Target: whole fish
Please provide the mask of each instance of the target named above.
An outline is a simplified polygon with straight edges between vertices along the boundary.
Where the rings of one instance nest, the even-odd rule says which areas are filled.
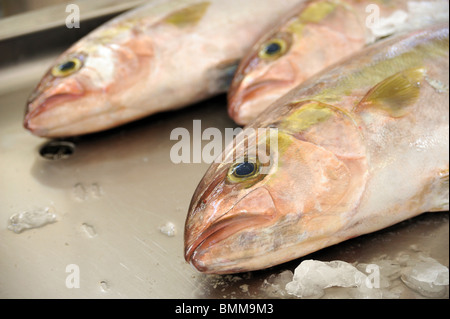
[[[231,273],[261,269],[285,262],[357,236],[376,231],[425,212],[446,211],[449,207],[449,32],[447,24],[378,42],[345,61],[311,78],[279,100],[243,131],[244,136],[226,150],[221,160],[211,166],[195,191],[185,225],[185,259],[204,273]]]
[[[375,1],[371,0],[313,0],[300,5],[297,10],[278,26],[259,39],[242,61],[233,80],[229,94],[228,112],[235,122],[242,125],[247,124],[276,100],[316,73],[352,54],[380,38],[394,34],[423,28],[433,23],[448,21],[448,0],[424,0],[420,1],[402,0]]]
[[[47,137],[62,137],[84,134],[104,130],[159,112],[178,108],[226,91],[239,61],[257,38],[303,0],[160,0],[153,0],[148,4],[119,16],[93,31],[62,54],[48,71],[29,98],[24,122],[24,126],[36,135]]]

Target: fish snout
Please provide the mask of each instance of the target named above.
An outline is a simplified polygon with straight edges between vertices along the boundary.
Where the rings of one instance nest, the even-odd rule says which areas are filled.
[[[245,88],[243,87],[232,96],[229,97],[228,108],[229,115],[238,125],[247,125],[272,104],[279,96],[276,92],[277,82],[274,81],[270,83],[261,82]]]
[[[263,78],[248,84],[242,82],[234,88],[234,90],[230,91],[228,98],[228,112],[230,117],[239,125],[247,125],[271,105],[275,101],[286,93],[293,85],[294,81],[288,78],[283,79],[275,78]]]
[[[246,271],[245,265],[240,265],[241,261],[252,257],[255,253],[255,245],[257,246],[257,238],[260,231],[273,220],[276,214],[276,210],[275,205],[269,192],[264,188],[259,188],[254,190],[241,199],[230,209],[225,214],[220,214],[220,208],[216,209],[218,218],[209,223],[207,218],[202,221],[196,220],[200,225],[191,225],[194,227],[187,227],[185,235],[185,259],[201,272],[210,273],[222,273]],[[191,222],[188,215],[187,226]]]
[[[81,84],[75,79],[66,79],[56,85],[43,88],[39,87],[32,93],[28,99],[24,121],[24,127],[36,134],[40,136],[39,131],[45,131],[47,125],[50,125],[50,123],[45,115],[50,109],[54,109],[58,106],[74,100],[84,95],[85,90]]]
[[[265,110],[274,102],[298,84],[301,73],[296,64],[289,58],[285,58],[266,64],[257,65],[249,69],[241,67],[235,77],[231,86],[228,97],[228,108],[230,117],[234,119],[237,124],[244,125],[248,124]]]

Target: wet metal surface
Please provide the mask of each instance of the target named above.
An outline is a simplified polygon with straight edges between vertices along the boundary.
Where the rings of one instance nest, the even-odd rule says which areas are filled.
[[[193,120],[201,119],[202,128],[215,127],[224,132],[225,128],[236,126],[227,116],[225,96],[221,96],[179,111],[160,114],[107,132],[56,142],[34,137],[21,126],[26,98],[53,58],[59,53],[59,49],[52,54],[4,67],[0,72],[0,298],[235,298],[290,297],[280,291],[267,290],[267,280],[287,269],[293,271],[302,259],[266,270],[228,276],[213,276],[200,274],[183,260],[183,226],[192,194],[207,168],[208,164],[173,164],[170,158],[170,149],[177,141],[170,141],[170,134],[174,128],[183,127],[192,132]],[[356,238],[305,257],[324,261],[335,260],[366,263],[382,258],[392,258],[413,248],[421,251],[448,267],[449,245],[449,227],[448,212],[422,215],[376,233]],[[8,229],[11,216],[25,212],[52,213],[57,220],[17,233]],[[422,298],[419,294],[405,288],[400,298]],[[74,268],[79,271],[79,288],[70,286]]]

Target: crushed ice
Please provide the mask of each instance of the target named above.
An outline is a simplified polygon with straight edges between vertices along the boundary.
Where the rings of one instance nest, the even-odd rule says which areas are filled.
[[[449,276],[449,269],[437,261],[421,252],[412,250],[411,252],[403,253],[392,259],[382,257],[372,263],[359,263],[352,264],[342,261],[325,262],[314,260],[304,260],[295,270],[294,274],[285,271],[277,276],[272,275],[263,285],[263,289],[267,291],[268,287],[279,296],[287,294],[302,298],[370,298],[374,299],[385,298],[400,298],[403,294],[410,295],[409,288],[427,298],[440,298],[448,296]],[[283,278],[281,282],[275,283],[277,278]]]
[[[171,222],[167,222],[167,223],[159,227],[160,232],[168,236],[169,237],[174,237],[176,234],[176,226]]]
[[[448,268],[442,265],[432,258],[424,256],[419,256],[419,260],[416,262],[407,261],[406,266],[402,271],[401,280],[409,287],[426,297],[435,298],[444,296],[449,283],[449,272]]]
[[[352,265],[346,262],[340,261],[323,262],[315,260],[304,260],[295,270],[293,280],[286,285],[287,292],[298,297],[311,298],[319,298],[323,296],[326,288],[335,287],[352,287],[359,288],[364,286],[367,276]]]
[[[37,228],[52,223],[56,222],[56,215],[50,207],[40,208],[22,212],[12,215],[9,219],[7,228],[12,231],[16,233],[20,233],[27,229]]]

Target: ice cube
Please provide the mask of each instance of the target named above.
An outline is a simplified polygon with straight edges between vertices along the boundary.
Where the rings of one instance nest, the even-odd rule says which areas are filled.
[[[358,270],[357,268],[350,264],[342,261],[323,262],[314,260],[304,260],[295,270],[293,280],[286,285],[287,292],[298,297],[315,298],[323,297],[325,288],[334,287],[360,287],[366,280],[367,276]]]
[[[419,258],[408,261],[407,266],[402,271],[401,279],[408,287],[418,292],[424,296],[433,298],[440,297],[444,295],[449,284],[449,272],[448,268],[444,266],[434,259],[426,256],[420,255]]]

